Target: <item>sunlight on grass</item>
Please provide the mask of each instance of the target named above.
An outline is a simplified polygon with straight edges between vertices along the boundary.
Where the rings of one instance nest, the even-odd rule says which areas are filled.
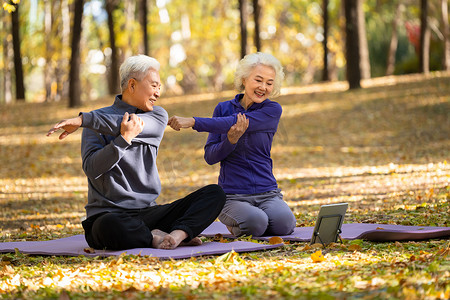
[[[295,214],[298,226],[313,226],[321,204],[349,202],[345,222],[431,226],[450,226],[450,138],[450,73],[436,72],[426,76],[420,75],[394,76],[363,81],[364,90],[348,91],[345,82],[326,83],[309,86],[283,88],[281,97],[276,100],[283,106],[283,114],[273,145],[274,172],[285,199]],[[161,260],[147,256],[93,257],[53,257],[33,256],[14,253],[0,255],[0,293],[15,298],[75,298],[188,298],[192,299],[227,298],[245,299],[254,298],[353,298],[444,299],[450,298],[450,244],[448,240],[382,243],[354,240],[332,246],[325,250],[325,261],[314,263],[311,256],[317,250],[304,243],[285,242],[285,246],[271,250],[240,254],[227,261],[211,256],[181,260]],[[0,241],[32,241],[53,239],[84,233],[81,224],[87,199],[87,181],[81,167],[80,148],[81,130],[61,142],[56,136],[45,137],[47,130],[61,119],[76,116],[79,111],[89,111],[112,103],[112,97],[87,103],[78,109],[68,109],[64,103],[20,104],[0,107],[0,147]],[[162,185],[159,203],[166,203],[182,197],[204,185],[217,182],[219,167],[205,164],[203,148],[208,134],[187,130],[176,132],[167,127],[158,156],[158,164]],[[226,92],[161,98],[159,103],[172,115],[191,116],[210,116],[217,102],[234,97],[234,92]],[[243,237],[238,240],[248,241],[251,237]]]
[[[167,296],[182,293],[187,287],[186,296],[195,290],[198,295],[224,291],[232,292],[237,290],[242,286],[271,286],[276,285],[278,290],[293,295],[301,295],[307,286],[308,291],[329,290],[333,293],[347,292],[390,287],[392,292],[396,290],[403,294],[402,287],[415,288],[425,284],[434,278],[425,270],[416,275],[414,279],[409,278],[410,268],[421,267],[423,262],[432,260],[435,255],[423,254],[413,259],[414,255],[397,251],[397,257],[391,257],[387,263],[383,255],[374,249],[364,253],[356,251],[326,254],[324,262],[314,263],[307,252],[299,247],[294,248],[290,258],[266,258],[250,259],[249,255],[237,255],[231,262],[219,262],[213,258],[200,261],[194,258],[186,261],[159,261],[158,259],[123,256],[103,261],[91,261],[75,270],[69,267],[50,265],[44,270],[39,266],[28,267],[28,277],[20,277],[14,274],[14,268],[7,266],[2,272],[4,276],[12,276],[0,283],[0,291],[5,294],[23,286],[27,287],[25,293],[31,294],[37,291],[47,289],[72,293],[87,292],[129,292],[134,291],[167,293]],[[397,267],[388,273],[381,273],[378,268],[386,263]],[[271,295],[274,290],[259,287],[261,295]],[[362,270],[366,272],[347,276],[347,270]],[[328,281],[325,274],[331,274],[339,280]],[[437,290],[436,295],[445,296],[449,291]],[[196,271],[201,265],[201,272]],[[266,278],[260,283],[261,277]]]
[[[5,146],[14,146],[35,145],[39,145],[58,144],[62,142],[57,138],[62,131],[55,133],[52,137],[47,137],[46,134],[50,127],[46,126],[47,131],[42,131],[35,133],[24,133],[18,134],[17,132],[7,135],[0,135],[0,145]],[[64,143],[76,143],[78,146],[81,135],[81,130],[74,133],[70,136],[65,139]]]

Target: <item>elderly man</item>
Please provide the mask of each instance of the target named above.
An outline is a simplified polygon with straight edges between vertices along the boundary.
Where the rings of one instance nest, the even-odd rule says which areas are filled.
[[[173,249],[180,245],[198,245],[202,242],[197,236],[216,219],[224,205],[226,197],[222,189],[217,185],[208,185],[180,199],[164,205],[157,205],[156,200],[161,191],[161,185],[156,164],[156,157],[168,119],[167,113],[162,107],[154,105],[160,96],[161,86],[159,72],[160,64],[156,59],[143,55],[136,55],[128,58],[120,67],[120,73],[122,94],[116,97],[113,105],[85,113],[80,113],[78,117],[61,121],[48,131],[48,136],[59,130],[64,130],[58,138],[62,139],[83,126],[81,151],[83,169],[88,179],[88,203],[86,207],[87,218],[82,223],[89,246],[96,249],[112,249],[117,250],[141,247],[151,247],[163,249]]]

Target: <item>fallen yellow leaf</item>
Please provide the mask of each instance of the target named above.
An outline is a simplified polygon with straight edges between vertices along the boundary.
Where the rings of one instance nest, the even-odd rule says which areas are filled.
[[[284,241],[281,237],[275,236],[274,236],[269,239],[269,243],[272,245],[283,243]]]
[[[312,254],[311,253],[311,258],[315,263],[324,261],[325,259],[325,257],[323,255],[321,250],[319,250],[317,251]]]
[[[229,263],[237,261],[238,257],[239,257],[238,253],[237,253],[233,250],[220,256],[216,258],[215,263]]]
[[[310,250],[311,248],[312,247],[308,244],[307,244],[300,250],[303,251]]]
[[[362,250],[362,247],[360,245],[356,244],[351,244],[348,248],[348,250],[353,251],[358,251]]]

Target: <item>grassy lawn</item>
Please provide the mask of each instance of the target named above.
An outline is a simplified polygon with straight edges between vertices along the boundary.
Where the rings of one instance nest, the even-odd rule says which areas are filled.
[[[313,226],[320,205],[341,202],[350,203],[345,222],[355,222],[450,227],[450,73],[433,73],[429,76],[415,75],[375,79],[364,82],[362,90],[348,91],[345,83],[330,83],[311,86],[284,88],[282,96],[276,99],[283,107],[283,113],[272,151],[275,174],[286,201],[295,213],[298,226]],[[264,299],[268,298],[323,299],[345,298],[350,299],[450,299],[450,243],[448,239],[408,242],[377,243],[358,240],[337,244],[327,250],[323,261],[315,263],[310,256],[320,249],[310,247],[305,243],[286,243],[284,247],[267,251],[202,257],[180,260],[161,260],[151,257],[129,256],[103,258],[32,256],[18,253],[0,254],[0,298],[80,299],[97,298]],[[112,103],[112,98],[88,102],[80,109],[67,109],[65,103],[31,103],[0,106],[0,242],[30,240],[46,240],[83,233],[80,221],[83,216],[87,195],[87,182],[81,169],[80,148],[81,130],[63,141],[45,135],[48,129],[60,119],[76,116],[79,111],[88,111]],[[158,157],[158,165],[163,187],[160,203],[173,201],[204,185],[217,182],[218,166],[208,166],[203,159],[203,148],[207,135],[190,130],[177,132],[167,127]],[[171,115],[190,116],[210,116],[217,102],[230,99],[234,92],[161,98],[159,102]]]

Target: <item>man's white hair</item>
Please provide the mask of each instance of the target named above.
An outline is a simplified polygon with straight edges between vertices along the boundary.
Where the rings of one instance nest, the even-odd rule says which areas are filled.
[[[284,72],[280,62],[273,56],[266,53],[258,52],[256,53],[248,54],[241,59],[236,69],[234,83],[235,88],[241,93],[245,88],[243,84],[243,79],[248,78],[254,68],[259,65],[263,65],[268,66],[274,69],[275,73],[274,85],[273,90],[270,96],[272,97],[276,97],[280,94],[281,84],[284,78]]]
[[[120,77],[121,88],[122,92],[127,88],[128,82],[131,78],[133,78],[139,81],[143,79],[147,74],[150,69],[155,69],[153,70],[159,71],[160,67],[160,63],[154,58],[144,55],[137,55],[135,56],[131,56],[126,59],[122,64],[119,71]]]

